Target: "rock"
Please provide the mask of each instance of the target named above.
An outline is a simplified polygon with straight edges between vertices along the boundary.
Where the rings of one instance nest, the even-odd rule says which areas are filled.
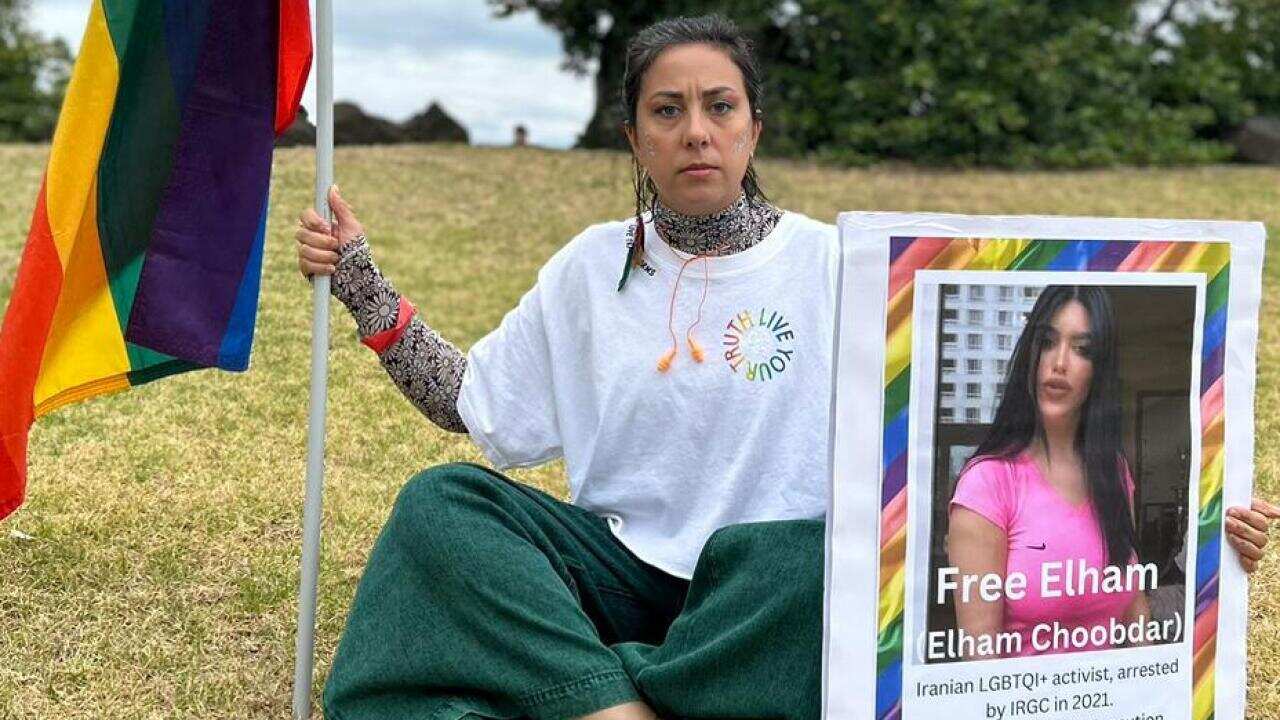
[[[422,143],[443,142],[469,144],[468,131],[437,104],[433,101],[425,111],[413,116],[400,126],[402,134],[406,141]]]
[[[351,102],[337,102],[334,106],[334,145],[368,145],[403,143],[404,138],[399,126],[391,121],[365,113],[359,106]]]
[[[1280,118],[1259,116],[1248,120],[1232,134],[1231,139],[1240,158],[1254,163],[1280,164]]]
[[[275,141],[275,147],[310,146],[314,146],[316,139],[316,127],[309,121],[306,109],[300,107],[294,121]]]

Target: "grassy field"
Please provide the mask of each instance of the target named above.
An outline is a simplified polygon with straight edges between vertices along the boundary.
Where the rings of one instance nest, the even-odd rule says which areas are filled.
[[[296,272],[292,230],[297,214],[312,201],[312,153],[292,149],[277,154],[257,339],[248,373],[194,372],[65,409],[38,422],[31,443],[29,501],[0,530],[0,718],[287,718],[292,669],[308,380],[310,289]],[[438,329],[464,349],[493,327],[530,284],[541,262],[588,223],[627,216],[630,191],[627,157],[609,153],[431,147],[339,150],[336,176],[367,227],[376,256],[388,275]],[[769,161],[760,168],[766,188],[780,205],[829,221],[842,209],[1259,219],[1280,234],[1280,171],[1271,169],[1126,170],[1072,173],[931,172],[898,168],[846,171]],[[418,469],[443,461],[481,458],[465,437],[436,430],[399,395],[368,350],[356,343],[353,322],[334,304],[317,678],[323,680],[370,547],[402,482]],[[1250,717],[1280,719],[1280,552],[1274,552],[1251,586]],[[0,305],[7,301],[47,153],[44,147],[0,147]],[[1259,362],[1257,476],[1262,494],[1275,498],[1280,464],[1280,323],[1263,321]],[[1271,243],[1262,316],[1275,319],[1280,299],[1280,257]],[[517,474],[524,480],[563,495],[558,465]]]

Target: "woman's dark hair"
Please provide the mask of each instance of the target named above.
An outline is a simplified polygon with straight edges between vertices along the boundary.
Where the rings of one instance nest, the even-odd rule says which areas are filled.
[[[628,44],[621,90],[621,99],[624,122],[635,129],[640,90],[644,76],[660,54],[670,47],[688,44],[708,44],[724,50],[741,72],[753,121],[763,116],[763,77],[750,39],[730,20],[718,14],[696,17],[679,17],[653,23],[637,33]],[[637,218],[646,208],[651,210],[657,196],[656,186],[633,153],[633,175]],[[755,168],[749,160],[741,185],[749,203],[768,199],[761,188]]]
[[[1090,325],[1089,357],[1092,363],[1092,381],[1082,409],[1075,445],[1083,459],[1089,497],[1106,542],[1108,560],[1111,565],[1127,565],[1136,541],[1128,494],[1123,475],[1128,466],[1121,446],[1121,419],[1120,394],[1116,354],[1116,331],[1112,303],[1106,290],[1097,286],[1048,286],[1041,293],[1028,317],[1026,325],[1015,347],[1006,379],[1005,391],[988,434],[972,457],[1011,457],[1020,453],[1036,439],[1044,440],[1044,430],[1039,419],[1036,384],[1040,357],[1055,314],[1070,301],[1078,301],[1087,313]]]

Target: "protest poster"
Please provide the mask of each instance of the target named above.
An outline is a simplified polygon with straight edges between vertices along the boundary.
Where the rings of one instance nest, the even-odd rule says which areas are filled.
[[[843,249],[832,431],[832,513],[828,523],[825,694],[826,718],[1044,718],[1158,720],[1244,717],[1247,584],[1238,559],[1221,541],[1224,508],[1248,503],[1252,489],[1255,352],[1265,230],[1259,223],[846,212],[838,218]],[[1069,415],[1083,490],[1069,497],[1054,480],[1073,470],[1031,451]]]

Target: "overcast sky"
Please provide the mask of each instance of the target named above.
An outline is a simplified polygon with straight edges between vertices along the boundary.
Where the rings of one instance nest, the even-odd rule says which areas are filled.
[[[423,109],[434,99],[469,130],[472,143],[509,144],[515,124],[528,126],[532,143],[567,148],[584,128],[594,108],[594,91],[590,77],[578,77],[559,69],[563,56],[558,35],[540,24],[530,12],[506,19],[494,19],[485,0],[367,0],[344,2],[335,2],[335,97],[353,100],[369,112],[400,121]],[[76,50],[84,29],[91,0],[33,0],[31,21],[33,28],[44,35],[62,37]],[[314,74],[303,102],[309,111],[314,109]]]

